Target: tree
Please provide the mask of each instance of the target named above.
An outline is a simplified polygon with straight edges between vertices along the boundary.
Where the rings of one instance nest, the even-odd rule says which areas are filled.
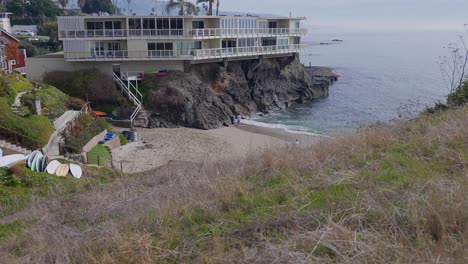
[[[220,2],[221,1],[217,0],[216,17],[217,16],[219,16],[219,12]]]
[[[89,14],[102,12],[106,12],[110,14],[111,14],[115,13],[116,9],[114,5],[111,0],[87,0],[84,6],[83,5],[82,11]]]
[[[13,13],[12,18],[13,24],[39,24],[48,19],[53,21],[57,16],[62,14],[62,10],[57,6],[50,0],[11,0],[7,2],[5,7],[7,11]]]
[[[69,2],[69,0],[59,0],[60,5],[61,5],[63,10],[65,10],[65,9],[67,6]]]
[[[197,0],[196,4],[204,3],[208,3],[208,6],[207,15],[211,16],[212,14],[213,16],[213,4],[215,0]]]
[[[130,8],[131,0],[127,0],[128,6],[127,11],[128,9],[129,14],[128,12],[129,15],[131,11],[130,12]]]
[[[177,8],[179,9],[179,15],[192,14],[198,14],[199,10],[199,9],[196,5],[189,1],[185,0],[170,0],[168,4],[166,5],[166,9],[169,14],[170,10]]]
[[[83,9],[87,1],[85,0],[77,0],[77,5],[81,8],[79,9]]]

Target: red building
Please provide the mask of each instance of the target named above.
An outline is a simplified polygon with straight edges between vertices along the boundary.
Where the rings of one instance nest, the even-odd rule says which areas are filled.
[[[6,74],[14,72],[12,71],[17,71],[23,74],[25,73],[26,54],[25,50],[19,50],[19,43],[20,41],[11,34],[4,30],[0,28],[0,61],[1,59],[0,66]]]

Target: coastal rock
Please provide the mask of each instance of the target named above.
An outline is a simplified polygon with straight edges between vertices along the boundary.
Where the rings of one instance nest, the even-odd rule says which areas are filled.
[[[328,95],[329,82],[316,82],[296,57],[278,58],[229,62],[226,68],[224,63],[215,63],[192,65],[192,69],[188,72],[170,72],[168,76],[160,78],[152,76],[150,82],[155,88],[146,101],[145,108],[152,111],[150,119],[150,127],[189,127],[203,129],[211,129],[221,127],[226,120],[233,122],[236,115],[249,116],[254,113],[265,113],[286,108],[295,102],[302,103]]]

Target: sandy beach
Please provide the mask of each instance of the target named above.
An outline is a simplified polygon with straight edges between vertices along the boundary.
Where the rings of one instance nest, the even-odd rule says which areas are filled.
[[[278,149],[290,147],[303,147],[308,146],[316,142],[321,137],[301,134],[291,133],[281,129],[260,127],[251,125],[242,124],[239,126],[226,127],[213,130],[201,130],[186,128],[162,129],[137,129],[142,135],[142,143],[132,143],[113,150],[112,154],[115,167],[120,170],[121,167],[124,173],[135,173],[147,171],[164,165],[172,161],[183,161],[200,163],[207,162],[229,160],[240,160],[269,149]]]

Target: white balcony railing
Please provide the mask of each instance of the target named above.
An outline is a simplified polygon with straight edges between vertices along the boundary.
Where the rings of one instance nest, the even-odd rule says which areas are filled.
[[[138,51],[116,50],[88,52],[65,52],[65,59],[69,61],[112,61],[135,60],[196,60],[213,59],[235,57],[250,56],[274,54],[282,54],[295,53],[299,52],[303,49],[304,45],[289,45],[285,46],[264,46],[248,47],[226,48],[209,49],[189,50],[184,50],[176,51],[172,50],[162,51]]]
[[[109,39],[141,38],[147,39],[158,38],[206,38],[213,38],[243,36],[279,36],[300,35],[304,35],[307,33],[307,29],[301,28],[265,28],[243,29],[231,29],[209,28],[204,29],[195,29],[191,30],[175,29],[128,29],[106,30],[87,30],[59,31],[59,39],[66,39],[98,38]]]

